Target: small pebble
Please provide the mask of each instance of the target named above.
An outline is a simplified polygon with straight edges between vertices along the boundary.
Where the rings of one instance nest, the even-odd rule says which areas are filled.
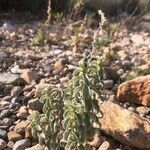
[[[0,139],[0,150],[1,150],[5,149],[7,145],[5,141],[2,139]]]
[[[1,139],[5,140],[7,135],[7,132],[4,130],[0,129],[0,139]]]
[[[13,149],[14,150],[24,150],[32,145],[31,144],[31,143],[29,139],[24,139],[17,141],[14,146]]]

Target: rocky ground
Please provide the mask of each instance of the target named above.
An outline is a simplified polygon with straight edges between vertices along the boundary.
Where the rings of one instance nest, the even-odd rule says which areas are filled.
[[[41,112],[43,104],[39,100],[39,99],[44,88],[56,86],[64,87],[71,78],[73,70],[78,66],[78,61],[91,51],[91,43],[93,40],[93,36],[96,29],[84,25],[79,34],[78,31],[82,24],[82,21],[73,22],[68,24],[64,24],[59,22],[54,22],[44,33],[39,31],[37,32],[40,23],[38,22],[23,23],[18,21],[14,22],[4,20],[0,24],[0,150],[32,150],[37,149],[42,150],[41,145],[36,145],[37,141],[31,136],[30,121],[30,114],[35,110]],[[135,22],[137,24],[132,26],[133,31],[128,29],[124,26],[120,25],[108,44],[101,49],[101,57],[107,58],[105,63],[104,70],[106,77],[104,81],[104,90],[102,91],[104,103],[100,106],[104,116],[101,120],[102,128],[101,139],[98,143],[90,143],[94,146],[99,147],[98,150],[125,150],[150,149],[150,65],[150,37],[148,23],[150,26],[150,15],[148,14]]]

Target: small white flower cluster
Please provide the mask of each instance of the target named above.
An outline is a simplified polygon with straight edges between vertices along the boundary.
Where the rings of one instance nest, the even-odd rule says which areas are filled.
[[[99,24],[99,26],[95,33],[93,37],[92,48],[92,53],[93,55],[96,51],[96,42],[97,38],[101,35],[103,35],[103,26],[106,20],[104,13],[100,10],[98,10],[98,13],[101,18]]]

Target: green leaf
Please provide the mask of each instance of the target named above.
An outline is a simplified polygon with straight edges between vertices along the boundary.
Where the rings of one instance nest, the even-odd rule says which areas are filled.
[[[98,103],[99,102],[95,99],[92,100],[93,107],[97,112],[97,114],[100,110]]]
[[[69,123],[70,119],[68,115],[68,118],[65,118],[63,122],[63,125],[64,129],[67,129],[67,127]]]

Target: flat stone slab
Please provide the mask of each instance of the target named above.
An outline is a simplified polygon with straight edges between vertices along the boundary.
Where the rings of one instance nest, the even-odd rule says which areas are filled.
[[[0,73],[0,83],[4,84],[8,84],[19,85],[24,83],[24,80],[19,77],[21,76],[17,74],[13,74],[10,72],[6,72],[8,73]]]
[[[139,115],[128,110],[123,108],[117,104],[110,102],[105,102],[99,106],[103,114],[103,116],[100,120],[101,125],[101,129],[106,133],[122,143],[126,144],[127,145],[135,147],[139,149],[144,149],[142,150],[150,149],[150,120],[147,119],[139,116]]]

